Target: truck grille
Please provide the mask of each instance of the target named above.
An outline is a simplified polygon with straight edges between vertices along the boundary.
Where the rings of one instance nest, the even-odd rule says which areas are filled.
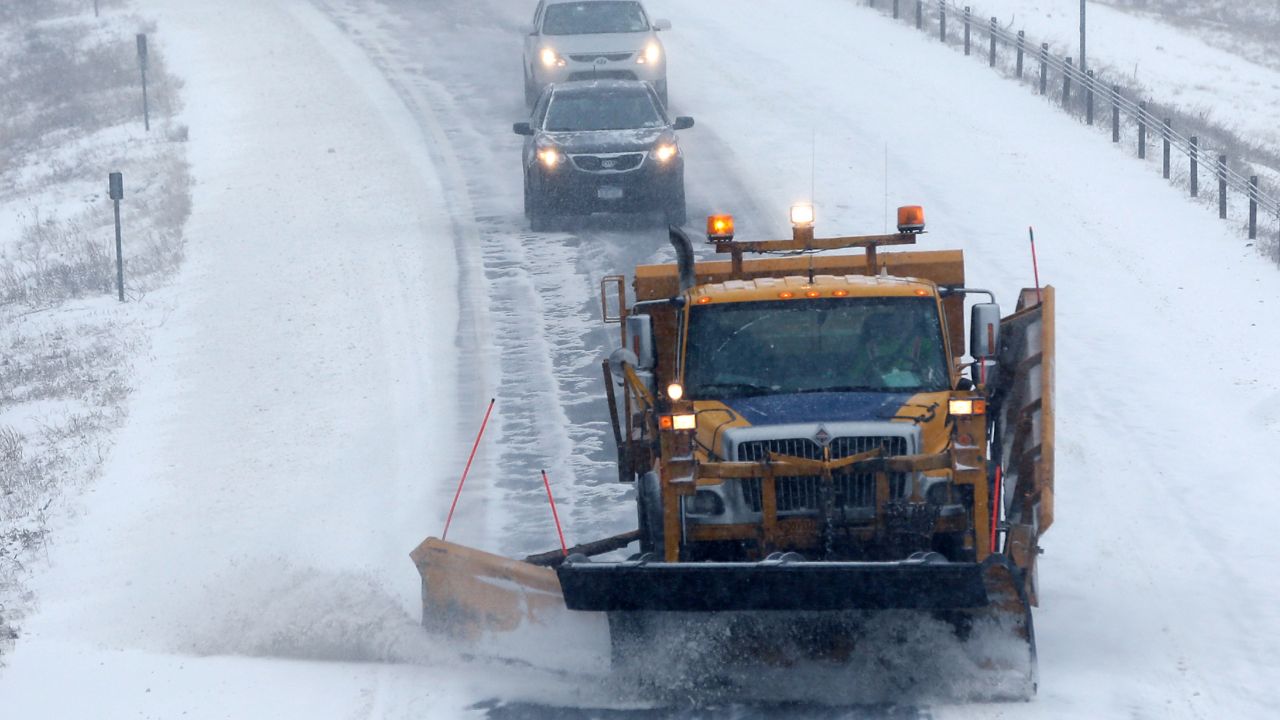
[[[588,172],[602,173],[615,172],[623,172],[633,170],[640,166],[644,158],[644,152],[629,153],[606,155],[575,154],[570,156],[574,165],[581,170]]]
[[[775,478],[778,512],[792,514],[817,512],[821,503],[821,478],[817,476]],[[765,459],[767,452],[811,459],[822,459],[822,447],[814,441],[806,438],[794,438],[743,442],[737,448],[738,461],[759,461]],[[834,478],[835,508],[869,508],[875,505],[875,474],[840,475]],[[832,459],[838,459],[883,446],[888,456],[904,455],[907,451],[907,439],[899,436],[867,437],[835,437],[829,444]],[[753,512],[762,512],[762,478],[743,480],[741,484],[744,501]],[[890,499],[902,499],[907,493],[907,475],[902,473],[894,473],[889,475],[890,487]]]

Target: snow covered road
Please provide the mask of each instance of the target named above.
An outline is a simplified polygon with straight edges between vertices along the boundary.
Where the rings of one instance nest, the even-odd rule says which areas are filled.
[[[463,663],[416,628],[417,578],[405,554],[441,522],[484,403],[496,395],[501,410],[449,537],[513,555],[548,548],[555,542],[534,472],[545,466],[559,485],[570,542],[629,528],[635,516],[613,472],[597,362],[614,337],[598,320],[599,277],[670,254],[660,227],[590,219],[562,233],[530,234],[521,215],[517,138],[508,131],[521,116],[518,30],[533,8],[503,0],[290,0],[273,5],[229,0],[215,10],[176,0],[154,1],[174,70],[186,79],[196,193],[188,264],[131,419],[83,516],[67,524],[37,591],[43,602],[0,680],[7,717],[412,717],[501,716],[486,698],[538,702],[529,711],[553,718],[563,706],[608,706],[615,700],[588,678]],[[820,234],[882,230],[887,204],[923,203],[931,224],[923,245],[965,249],[971,286],[992,288],[1007,306],[1031,279],[1025,226],[1036,224],[1042,277],[1058,287],[1058,513],[1041,566],[1040,696],[1028,705],[929,707],[932,717],[1262,717],[1280,702],[1277,583],[1264,569],[1280,560],[1265,530],[1280,498],[1268,481],[1268,451],[1279,436],[1280,275],[1209,214],[1048,105],[913,31],[847,0],[803,0],[783,14],[764,0],[649,1],[654,16],[670,18],[671,103],[699,123],[685,134],[691,218],[716,209],[736,212],[743,238],[785,232],[785,207],[814,193]]]

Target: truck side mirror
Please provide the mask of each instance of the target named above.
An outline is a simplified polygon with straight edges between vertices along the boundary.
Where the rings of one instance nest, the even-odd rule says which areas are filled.
[[[513,132],[518,135],[528,136],[533,134],[532,128],[529,122],[518,122],[513,124]]]
[[[674,121],[673,129],[678,130],[682,130],[690,128],[694,126],[694,118],[687,116],[677,116]]]
[[[626,330],[629,341],[629,346],[636,356],[636,367],[640,370],[653,370],[655,362],[652,333],[652,320],[648,314],[634,314],[626,317]]]
[[[1001,318],[999,305],[995,303],[978,303],[971,308],[970,339],[970,355],[976,359],[988,359],[993,358],[998,354],[1000,325]]]

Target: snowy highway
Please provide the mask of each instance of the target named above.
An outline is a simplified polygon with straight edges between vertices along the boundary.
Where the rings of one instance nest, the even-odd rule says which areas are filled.
[[[441,527],[487,399],[496,397],[496,412],[460,503],[449,539],[515,557],[557,544],[537,470],[550,472],[570,544],[634,528],[630,489],[618,484],[598,364],[618,335],[600,322],[599,279],[673,256],[657,218],[588,217],[556,233],[532,234],[521,211],[520,142],[510,125],[526,117],[520,82],[520,32],[535,4],[508,0],[225,0],[216,4],[147,0],[174,73],[183,78],[195,190],[187,260],[122,434],[80,516],[66,519],[34,588],[40,602],[0,679],[3,717],[369,718],[715,716],[653,707],[609,684],[599,637],[530,640],[512,664],[466,658],[418,628],[418,579],[407,552]],[[930,222],[924,248],[963,248],[971,287],[990,288],[1008,309],[1032,279],[1026,226],[1036,226],[1041,279],[1058,289],[1057,517],[1040,563],[1039,694],[1031,703],[857,708],[732,706],[717,713],[739,717],[1268,717],[1280,703],[1280,549],[1268,529],[1280,501],[1269,457],[1280,435],[1280,273],[1225,224],[1045,101],[854,0],[700,0],[646,0],[652,16],[667,18],[672,111],[698,121],[682,134],[691,226],[711,211],[735,213],[740,238],[786,235],[788,205],[812,199],[820,236],[883,231],[895,205],[921,203]]]

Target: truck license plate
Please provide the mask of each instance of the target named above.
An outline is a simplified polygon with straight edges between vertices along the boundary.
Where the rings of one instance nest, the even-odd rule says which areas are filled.
[[[611,200],[615,200],[623,198],[623,190],[621,187],[613,186],[600,186],[597,190],[598,199]]]

